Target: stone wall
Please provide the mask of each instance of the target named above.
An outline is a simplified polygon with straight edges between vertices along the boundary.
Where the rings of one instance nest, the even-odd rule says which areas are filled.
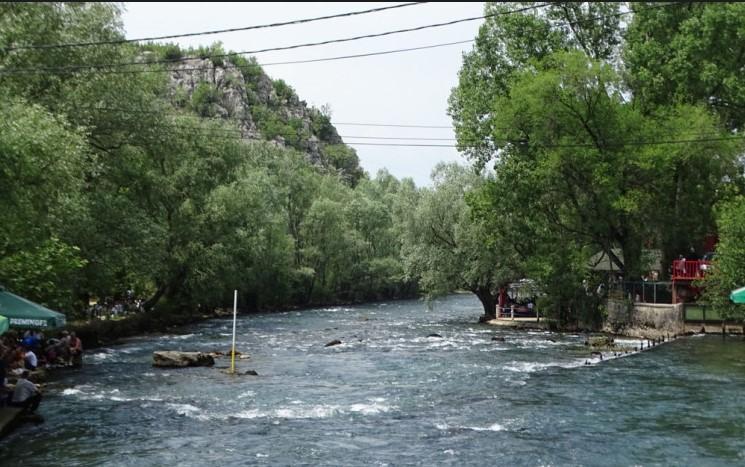
[[[663,304],[633,303],[617,300],[608,300],[606,322],[604,326],[604,331],[635,337],[655,338],[661,336],[685,334],[686,328],[683,319],[683,304]]]

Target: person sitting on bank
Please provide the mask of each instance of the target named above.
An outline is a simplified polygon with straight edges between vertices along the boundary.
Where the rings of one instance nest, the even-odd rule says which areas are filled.
[[[36,355],[31,348],[28,348],[24,356],[24,366],[26,370],[36,370],[38,366],[38,359]]]
[[[76,368],[82,366],[82,358],[83,350],[82,343],[81,339],[77,337],[75,332],[70,332],[69,356],[70,360],[69,363]]]
[[[28,380],[29,373],[26,369],[17,381],[11,399],[11,406],[23,408],[26,411],[33,413],[38,407],[41,401],[41,393],[37,385]]]
[[[9,399],[9,397],[12,392],[7,385],[7,370],[6,355],[7,351],[2,349],[0,345],[0,407],[4,406]]]

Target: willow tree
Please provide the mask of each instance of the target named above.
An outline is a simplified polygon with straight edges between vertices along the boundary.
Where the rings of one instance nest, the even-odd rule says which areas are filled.
[[[466,200],[469,193],[482,189],[486,182],[485,178],[475,174],[473,170],[456,164],[439,164],[433,172],[433,188],[422,189],[417,207],[405,221],[403,241],[403,253],[407,275],[418,280],[421,288],[430,298],[457,290],[467,290],[476,295],[481,302],[486,317],[495,318],[497,301],[500,289],[517,278],[512,269],[505,265],[506,256],[500,249],[500,245],[492,241],[487,223],[475,217]]]

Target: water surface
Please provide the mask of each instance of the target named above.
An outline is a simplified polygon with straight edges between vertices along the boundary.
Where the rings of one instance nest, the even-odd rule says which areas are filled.
[[[150,367],[153,350],[228,350],[232,321],[214,320],[184,329],[181,334],[131,339],[127,344],[88,352],[83,370],[56,373],[40,409],[47,423],[26,426],[0,442],[0,465],[132,466],[279,465],[745,465],[745,342],[738,338],[685,338],[640,354],[588,366],[584,336],[513,331],[475,324],[482,310],[473,296],[458,295],[437,302],[431,310],[418,300],[256,315],[239,318],[238,349],[251,354],[251,359],[238,361],[239,370],[256,370],[260,376],[231,377],[214,368],[158,369]],[[326,349],[324,343],[339,338],[344,344]],[[506,338],[504,342],[490,340],[494,335]],[[220,359],[217,366],[228,366],[227,359]],[[426,337],[435,332],[444,338]]]

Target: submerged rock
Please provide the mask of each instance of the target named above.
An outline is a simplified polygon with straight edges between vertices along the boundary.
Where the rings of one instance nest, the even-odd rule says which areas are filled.
[[[325,344],[325,347],[329,347],[342,344],[342,343],[340,340],[336,339]]]
[[[587,344],[592,347],[611,347],[614,345],[614,341],[611,337],[607,336],[594,336],[588,338]]]
[[[163,351],[157,351],[153,353],[153,366],[166,368],[183,367],[206,366],[210,367],[214,365],[214,359],[211,355],[200,352]]]
[[[506,340],[505,337],[497,336],[493,336],[491,339],[491,341],[495,341],[504,342]]]
[[[433,334],[430,334],[426,337],[433,338],[440,338],[444,337],[436,333],[431,333]]]
[[[248,370],[242,374],[245,374],[243,375],[258,376],[258,373],[254,370]]]

